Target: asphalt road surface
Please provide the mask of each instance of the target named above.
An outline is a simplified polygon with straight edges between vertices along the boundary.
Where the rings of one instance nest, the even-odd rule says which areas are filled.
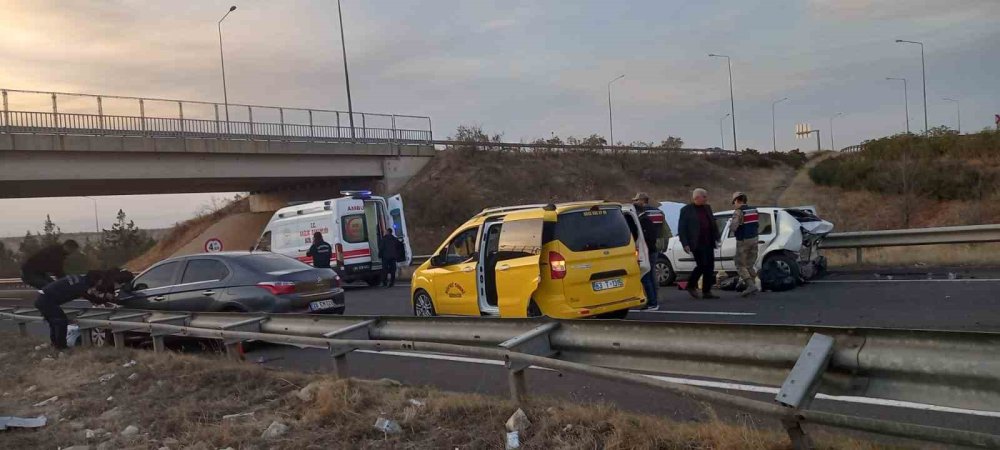
[[[694,300],[675,287],[661,288],[659,312],[631,312],[628,320],[778,324],[1000,331],[1000,270],[964,272],[937,269],[916,271],[846,272],[835,273],[791,291],[778,293],[766,292],[744,300],[732,292],[722,292],[720,300]],[[500,362],[434,355],[421,357],[355,352],[349,356],[351,374],[364,378],[393,378],[409,384],[426,384],[453,391],[507,395],[506,375]],[[690,400],[641,387],[540,369],[531,369],[528,376],[530,392],[583,403],[609,403],[623,409],[671,417],[677,420],[703,420],[704,406]],[[851,399],[817,399],[812,408],[914,423],[1000,433],[1000,413],[973,413],[921,408],[896,402],[866,403]],[[393,288],[348,287],[348,315],[410,315],[409,285],[400,284]],[[331,370],[333,364],[325,351],[263,345],[248,351],[247,358],[269,367],[324,372]],[[761,391],[759,386],[719,385],[714,388],[762,400],[772,400],[775,394]],[[33,293],[24,291],[0,291],[0,304],[27,304]],[[726,420],[748,420],[736,412],[723,409],[717,412]],[[45,335],[41,324],[33,324],[31,329],[40,336]],[[777,427],[772,421],[755,419],[760,426]],[[0,329],[13,329],[13,323],[1,322]]]

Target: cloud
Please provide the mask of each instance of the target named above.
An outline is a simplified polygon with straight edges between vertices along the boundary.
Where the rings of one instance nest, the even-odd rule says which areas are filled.
[[[886,20],[907,19],[956,20],[980,17],[986,14],[996,15],[999,10],[1000,2],[993,0],[809,0],[809,8],[814,14],[838,20]]]

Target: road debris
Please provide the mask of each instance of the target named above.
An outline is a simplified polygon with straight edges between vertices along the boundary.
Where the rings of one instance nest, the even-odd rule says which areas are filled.
[[[530,427],[532,423],[522,409],[518,408],[506,422],[506,429],[511,432],[515,431],[523,433]]]
[[[130,437],[134,437],[138,435],[139,433],[139,428],[135,425],[129,425],[120,433],[122,436],[127,438]]]
[[[32,406],[37,407],[41,407],[52,403],[56,401],[58,401],[59,397],[58,396],[54,396],[42,401],[37,403]]]
[[[38,428],[46,425],[47,421],[46,416],[40,416],[32,418],[27,418],[8,416],[0,416],[0,430],[5,430],[8,428]]]
[[[425,406],[425,402],[420,400],[410,398],[408,401],[409,404],[418,407],[423,407]]]
[[[110,381],[115,378],[116,374],[112,373],[108,373],[99,377],[98,381],[102,384],[104,384]]]
[[[123,368],[130,368],[136,365],[138,363],[134,360],[130,360],[122,365]]]
[[[273,421],[262,434],[260,438],[267,439],[274,439],[280,437],[285,434],[288,430],[288,426],[280,422]]]
[[[521,445],[519,433],[516,431],[506,432],[505,450],[519,449]]]
[[[225,415],[222,418],[222,420],[233,420],[241,418],[249,417],[253,417],[254,416],[254,412],[247,412],[243,413],[239,413],[235,414]]]
[[[397,434],[402,433],[402,429],[398,422],[383,417],[379,417],[374,424],[374,428],[381,431],[387,435],[392,434]]]
[[[134,381],[138,379],[139,377],[138,373],[133,373],[127,377],[127,380],[132,381]]]

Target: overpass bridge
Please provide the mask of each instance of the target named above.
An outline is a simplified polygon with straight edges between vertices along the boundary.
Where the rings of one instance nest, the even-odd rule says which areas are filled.
[[[2,89],[3,110],[0,116],[0,198],[246,191],[254,193],[251,202],[259,211],[285,205],[287,201],[329,193],[344,188],[371,188],[389,192],[397,190],[435,155],[430,117],[392,114],[353,113],[355,127],[350,127],[350,113],[341,111],[164,99]],[[117,110],[112,114],[105,114],[106,109]]]

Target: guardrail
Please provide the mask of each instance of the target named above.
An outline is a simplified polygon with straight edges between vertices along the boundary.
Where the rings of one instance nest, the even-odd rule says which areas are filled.
[[[863,248],[944,244],[963,244],[989,242],[1000,242],[1000,225],[996,224],[984,225],[945,227],[906,229],[832,233],[826,236],[820,243],[820,247],[824,249],[856,249],[856,260],[859,265],[863,262]]]
[[[169,99],[7,89],[1,89],[3,108],[0,118],[0,133],[45,133],[85,135],[183,137],[189,138],[268,139],[327,141],[425,143],[433,139],[431,119],[425,116],[373,113],[271,106]],[[11,97],[34,98],[36,103],[51,101],[51,110],[17,110],[10,107]],[[139,115],[108,115],[103,112],[107,100],[115,102],[126,101],[136,109]],[[59,112],[59,98],[78,108],[80,99],[89,99],[92,113]],[[175,108],[176,116],[168,117],[147,115],[147,108],[158,106],[161,112],[166,104]],[[264,114],[277,117],[278,121],[254,120],[255,113],[260,117]],[[230,120],[230,111],[246,115],[247,120]],[[419,127],[407,126],[400,122],[419,124]],[[203,118],[193,118],[199,111]],[[188,117],[184,117],[186,105]]]
[[[347,355],[354,350],[446,353],[505,361],[513,400],[523,401],[528,397],[524,370],[532,365],[658,388],[697,399],[782,419],[797,449],[807,447],[800,423],[811,423],[952,444],[986,447],[1000,446],[1000,436],[836,414],[807,409],[814,394],[855,395],[973,409],[1000,410],[1000,333],[958,332],[823,327],[608,321],[574,321],[462,318],[352,317],[284,314],[164,312],[119,309],[67,308],[67,314],[80,325],[85,346],[91,344],[91,330],[99,328],[111,330],[116,346],[123,346],[125,332],[150,334],[155,351],[164,351],[164,337],[174,335],[222,340],[233,355],[239,342],[254,340],[331,350],[337,376],[347,376]],[[643,375],[649,373],[693,376],[782,386],[777,405]],[[27,322],[42,320],[37,310],[25,308],[0,308],[0,317],[17,321],[24,334]]]

